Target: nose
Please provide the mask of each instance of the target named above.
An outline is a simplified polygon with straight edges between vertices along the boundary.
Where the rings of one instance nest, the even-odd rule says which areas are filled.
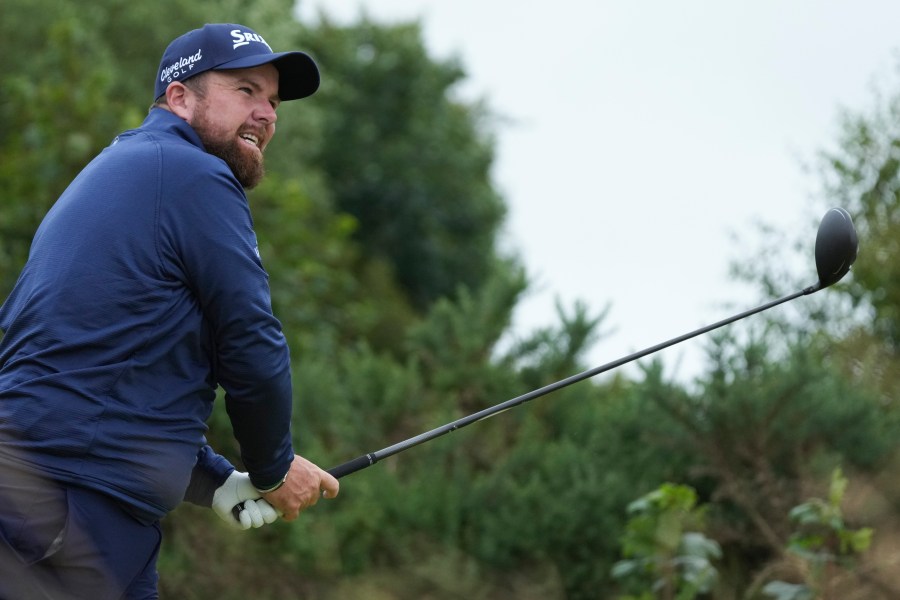
[[[277,115],[275,106],[270,102],[265,100],[260,103],[255,112],[255,116],[258,121],[266,125],[274,125],[277,120]]]

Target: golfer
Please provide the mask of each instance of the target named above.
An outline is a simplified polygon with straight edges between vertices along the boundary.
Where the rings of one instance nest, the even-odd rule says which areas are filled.
[[[302,52],[274,53],[261,35],[239,24],[210,24],[175,39],[164,52],[155,81],[155,101],[141,127],[118,135],[76,178],[49,211],[35,234],[27,262],[0,315],[0,599],[63,598],[157,598],[156,561],[161,539],[159,520],[184,500],[214,508],[222,518],[239,528],[258,527],[281,516],[288,522],[323,496],[337,496],[338,480],[293,452],[291,433],[292,392],[289,351],[278,320],[273,315],[266,271],[260,258],[245,190],[257,185],[263,175],[263,154],[274,133],[279,103],[312,95],[320,84],[317,66]],[[219,386],[247,472],[239,472],[206,444],[204,432]],[[238,518],[231,509],[244,505]]]

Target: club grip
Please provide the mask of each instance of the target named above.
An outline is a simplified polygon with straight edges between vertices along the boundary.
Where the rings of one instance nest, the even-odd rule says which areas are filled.
[[[374,454],[366,454],[349,461],[329,469],[326,471],[336,478],[340,479],[342,477],[353,473],[368,467],[375,463],[378,460]],[[238,522],[240,519],[240,513],[243,508],[243,503],[233,507],[232,512],[234,517]]]
[[[344,476],[348,475],[368,467],[376,462],[375,456],[371,454],[366,454],[326,470],[334,477],[339,479]]]

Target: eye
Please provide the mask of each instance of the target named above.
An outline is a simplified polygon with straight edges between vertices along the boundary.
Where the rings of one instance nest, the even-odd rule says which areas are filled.
[[[240,91],[247,94],[248,95],[253,95],[253,91],[251,88],[247,87],[240,87],[239,90]]]

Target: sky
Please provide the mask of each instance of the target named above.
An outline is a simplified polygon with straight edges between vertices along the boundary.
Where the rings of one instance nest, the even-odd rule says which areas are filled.
[[[588,367],[598,366],[768,301],[729,274],[729,265],[751,261],[761,242],[755,225],[760,222],[809,240],[808,284],[816,283],[813,253],[816,221],[827,205],[816,194],[820,181],[809,169],[819,153],[837,145],[841,111],[868,114],[875,104],[875,90],[888,88],[900,62],[900,3],[893,0],[759,0],[749,1],[677,0],[447,0],[300,0],[299,13],[304,22],[315,22],[321,10],[339,23],[355,23],[363,12],[378,23],[419,21],[432,59],[458,58],[468,76],[458,92],[466,100],[484,99],[503,122],[497,127],[493,181],[509,208],[502,245],[520,255],[534,285],[515,313],[511,337],[522,337],[537,328],[557,324],[556,302],[569,310],[579,300],[595,315],[608,306],[600,337],[587,356]],[[702,336],[659,353],[669,377],[688,382],[704,371]]]

